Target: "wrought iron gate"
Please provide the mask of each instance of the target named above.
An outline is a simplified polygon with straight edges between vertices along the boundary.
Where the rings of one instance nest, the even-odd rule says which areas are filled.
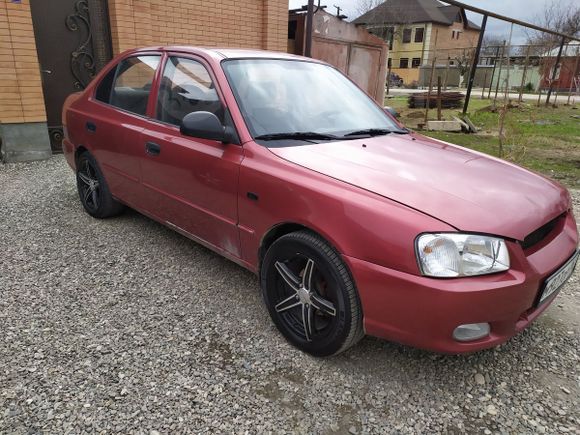
[[[34,31],[41,74],[49,134],[53,152],[61,152],[63,133],[61,114],[63,104],[67,96],[74,92],[84,89],[95,75],[112,58],[112,50],[107,0],[30,0]]]

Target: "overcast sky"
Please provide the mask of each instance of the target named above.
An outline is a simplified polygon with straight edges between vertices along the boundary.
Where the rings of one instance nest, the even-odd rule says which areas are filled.
[[[530,22],[534,20],[535,16],[541,13],[545,5],[551,3],[551,0],[463,0],[463,2],[474,6],[525,21]],[[332,12],[337,11],[331,6],[336,5],[342,7],[349,20],[358,16],[357,9],[358,0],[321,0],[321,5],[328,5],[327,11]],[[489,19],[486,34],[491,34],[507,38],[509,36],[510,24],[493,19]],[[514,25],[514,32],[513,43],[516,44],[525,42],[525,34],[522,28]],[[290,8],[295,8],[308,3],[307,0],[289,0]],[[481,24],[481,16],[471,14],[469,18],[478,24]]]

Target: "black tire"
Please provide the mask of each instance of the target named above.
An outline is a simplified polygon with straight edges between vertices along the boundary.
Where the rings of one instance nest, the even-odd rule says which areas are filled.
[[[341,353],[357,343],[364,335],[361,306],[355,285],[339,254],[321,237],[309,231],[298,231],[280,237],[269,248],[264,258],[260,274],[263,297],[273,322],[288,341],[296,347],[314,356],[323,357]]]
[[[113,198],[111,194],[105,179],[94,157],[89,152],[84,152],[77,158],[77,169],[76,173],[77,187],[82,205],[87,213],[96,218],[102,219],[118,215],[123,211],[124,206]]]

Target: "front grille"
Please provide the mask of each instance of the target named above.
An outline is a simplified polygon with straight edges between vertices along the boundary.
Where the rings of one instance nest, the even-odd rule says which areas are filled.
[[[539,243],[547,237],[554,229],[558,223],[565,215],[564,213],[536,230],[525,237],[521,244],[524,250],[528,249]]]

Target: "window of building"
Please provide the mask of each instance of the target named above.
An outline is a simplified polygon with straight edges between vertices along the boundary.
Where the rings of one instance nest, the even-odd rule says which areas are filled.
[[[421,59],[419,58],[413,58],[412,61],[412,68],[419,68],[419,67],[421,64]]]
[[[409,59],[407,58],[401,58],[399,63],[399,67],[404,69],[408,68],[409,63]]]
[[[149,96],[151,89],[154,76],[160,61],[160,56],[150,56],[137,56],[126,59],[119,64],[116,71],[116,76],[110,98],[110,104],[116,107],[141,115],[146,115]],[[103,98],[106,93],[103,88],[102,93]]]
[[[454,30],[452,30],[452,39],[456,39],[455,38],[456,31]]]
[[[224,116],[224,110],[217,93],[213,82],[206,68],[200,63],[192,59],[172,57],[167,61],[160,84],[157,107],[157,118],[161,121],[176,125],[180,125],[185,115],[198,111],[205,111],[213,113],[223,122]]]
[[[403,35],[402,42],[405,43],[410,43],[411,41],[412,33],[412,29],[408,28],[403,30]]]
[[[392,66],[392,58],[388,58],[387,65],[388,68],[390,69]]]
[[[414,41],[415,43],[419,43],[423,42],[424,38],[424,28],[416,28],[415,31],[415,36]]]

